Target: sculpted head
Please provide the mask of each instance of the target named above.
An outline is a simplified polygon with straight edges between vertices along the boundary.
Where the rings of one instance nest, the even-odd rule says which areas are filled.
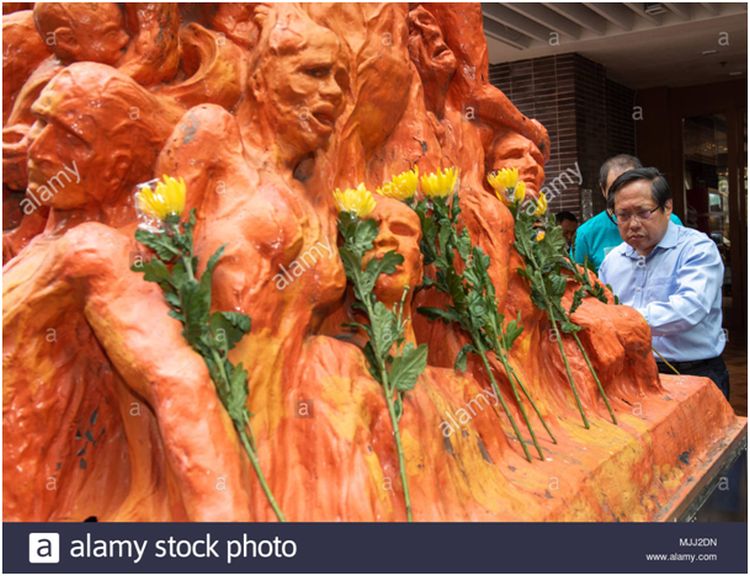
[[[305,14],[293,6],[280,5],[261,13],[262,31],[256,54],[256,66],[250,82],[253,97],[265,122],[272,127],[279,149],[283,150],[287,160],[292,163],[326,145],[333,131],[334,125],[342,110],[342,86],[345,82],[346,72],[338,38],[332,31],[315,23]]]
[[[420,74],[426,93],[435,90],[442,92],[446,90],[457,69],[457,60],[454,53],[445,42],[442,32],[435,17],[421,5],[409,12],[408,17],[409,33],[408,48],[410,56]]]
[[[392,275],[381,275],[375,287],[375,295],[389,307],[401,301],[405,285],[412,291],[421,283],[423,274],[423,262],[419,243],[421,235],[421,227],[419,218],[415,212],[402,202],[393,199],[377,196],[377,205],[371,216],[379,223],[379,233],[375,241],[373,250],[365,257],[381,257],[390,250],[395,250],[404,257],[404,261]]]
[[[528,189],[535,192],[539,191],[544,181],[544,156],[533,142],[516,132],[507,131],[495,137],[486,156],[486,172],[490,172],[504,168],[518,168],[519,176],[525,183]]]
[[[116,3],[76,3],[62,2],[60,3],[34,3],[34,18],[38,32],[60,60],[65,63],[85,61],[113,64],[117,62],[123,54],[124,49],[130,40],[125,30],[123,15]]]
[[[82,208],[91,203],[105,204],[138,182],[153,177],[152,171],[157,155],[179,117],[179,110],[154,96],[129,77],[106,65],[85,62],[70,65],[55,76],[47,85],[31,108],[37,119],[30,132],[31,143],[28,152],[28,190],[36,195],[42,204],[61,209]]]

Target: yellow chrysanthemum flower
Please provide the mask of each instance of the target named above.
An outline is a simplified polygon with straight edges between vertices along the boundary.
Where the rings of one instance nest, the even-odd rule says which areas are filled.
[[[458,170],[454,167],[450,167],[421,177],[422,192],[428,197],[446,197],[454,193],[457,185],[458,177]]]
[[[379,187],[375,191],[378,195],[390,198],[396,198],[398,194],[394,187],[393,183],[389,181],[384,183]]]
[[[517,168],[504,168],[488,175],[488,181],[495,191],[499,193],[503,193],[506,191],[515,187],[519,178],[519,173]]]
[[[534,216],[542,216],[546,213],[548,205],[546,197],[543,193],[540,193],[537,202],[537,207],[534,213]]]
[[[419,177],[418,166],[413,169],[406,171],[394,176],[391,180],[376,190],[378,194],[401,201],[405,201],[414,196],[418,187]]]
[[[370,214],[375,208],[376,204],[371,192],[365,187],[364,183],[360,183],[356,188],[347,188],[343,191],[337,188],[333,193],[336,205],[339,212],[349,212],[361,218],[363,218]]]
[[[535,241],[538,242],[540,242],[544,240],[545,236],[546,235],[544,231],[538,231],[535,237]]]
[[[524,199],[526,195],[526,183],[522,180],[516,183],[513,194],[513,198],[514,202],[520,204]]]
[[[147,185],[140,188],[136,195],[137,209],[149,217],[164,221],[170,216],[180,216],[185,208],[186,187],[183,177],[177,178],[165,175],[156,184],[154,189]]]

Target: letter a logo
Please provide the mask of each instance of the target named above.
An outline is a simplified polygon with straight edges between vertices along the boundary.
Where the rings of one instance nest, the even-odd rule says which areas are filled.
[[[59,533],[29,533],[29,563],[36,564],[47,563],[54,564],[59,563]]]

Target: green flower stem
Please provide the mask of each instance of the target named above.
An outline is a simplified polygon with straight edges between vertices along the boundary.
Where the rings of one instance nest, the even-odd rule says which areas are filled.
[[[503,409],[511,425],[514,432],[522,447],[527,460],[531,463],[532,459],[525,442],[521,435],[515,420],[506,403],[500,391],[497,383],[486,355],[486,351],[478,334],[474,333],[472,336],[474,344],[482,360],[491,383],[492,388],[500,402]]]
[[[464,244],[466,237],[458,235],[457,226],[457,217],[460,210],[457,206],[458,197],[454,195],[452,204],[447,199],[436,199],[432,205],[434,212],[433,221],[438,221],[437,246],[430,246],[431,260],[437,260],[437,267],[446,277],[442,282],[438,282],[438,289],[451,296],[454,311],[460,318],[455,322],[472,337],[474,351],[481,356],[493,389],[498,397],[528,460],[532,460],[526,444],[510,411],[499,389],[487,357],[487,351],[493,352],[503,366],[515,399],[539,456],[543,460],[544,456],[517,388],[518,378],[513,376],[503,344],[496,338],[499,331],[504,342],[506,335],[502,329],[502,319],[498,318],[494,288],[485,268],[477,272],[481,277],[468,280],[466,270],[471,269],[474,263],[471,258],[481,258],[485,255],[468,242],[468,246]],[[491,309],[491,328],[484,328],[482,322],[478,322],[467,303],[472,296],[473,290],[478,290],[480,298],[484,300]],[[455,255],[460,259],[465,271],[459,275],[453,260]],[[524,392],[547,429],[536,406],[524,387]],[[482,337],[493,343],[486,351],[481,341]],[[420,219],[424,227],[427,209],[420,210]],[[453,291],[460,291],[461,298],[457,299]],[[466,282],[471,282],[472,289],[467,288]],[[492,337],[486,331],[491,330]]]
[[[382,350],[376,350],[376,354],[378,361],[378,368],[385,394],[390,420],[392,424],[398,459],[400,476],[404,497],[407,520],[409,522],[413,522],[411,503],[403,448],[401,440],[400,430],[393,400],[393,390],[389,383],[388,376],[388,372],[382,358]],[[375,315],[370,298],[365,298],[364,302],[370,322]]]
[[[355,213],[341,212],[339,218],[338,229],[345,242],[340,250],[345,273],[353,291],[356,301],[353,307],[367,317],[367,324],[355,322],[346,325],[364,331],[369,340],[362,348],[371,376],[382,385],[391,423],[398,460],[407,521],[413,522],[412,508],[405,457],[399,423],[404,411],[404,394],[414,388],[427,363],[427,347],[423,344],[416,347],[406,341],[403,316],[408,290],[404,290],[399,304],[390,309],[374,295],[374,288],[381,274],[392,275],[404,260],[403,256],[393,250],[386,252],[382,257],[372,258],[364,265],[364,255],[373,248],[379,229],[378,223],[371,219],[362,219]]]
[[[278,520],[286,521],[270,489],[260,467],[251,430],[249,424],[250,415],[247,408],[248,388],[248,375],[241,362],[236,366],[229,361],[227,354],[241,338],[251,330],[251,319],[242,312],[210,312],[212,273],[223,252],[223,245],[208,259],[203,276],[197,277],[195,267],[197,261],[193,254],[193,233],[196,221],[195,210],[191,210],[187,221],[181,222],[181,215],[176,213],[169,214],[163,221],[164,226],[157,231],[138,229],[135,233],[136,240],[153,251],[154,255],[149,261],[130,267],[135,272],[142,273],[144,281],[156,283],[160,286],[170,310],[169,315],[182,323],[182,337],[203,359],[216,392],[234,427],[249,458],[266,497]],[[226,338],[222,346],[217,345],[215,335],[220,329]]]
[[[261,469],[258,458],[252,446],[248,435],[244,429],[238,426],[238,422],[234,422],[234,426],[240,437],[241,441],[255,471],[265,495],[277,518],[281,522],[286,522],[285,517],[274,497],[267,483],[264,475]]]
[[[534,445],[539,455],[540,460],[544,460],[544,455],[541,448],[538,443],[534,430],[530,423],[525,409],[522,402],[512,375],[512,369],[509,365],[508,360],[505,354],[496,352],[496,355],[500,360],[505,370],[509,382],[515,398],[530,434]]]
[[[249,423],[244,421],[239,421],[232,418],[235,429],[240,437],[241,441],[255,471],[263,491],[267,499],[277,518],[281,522],[286,522],[285,517],[272,493],[260,466],[254,447],[254,443],[251,442],[246,429],[249,429]],[[228,393],[230,388],[229,381],[224,367],[224,363],[217,350],[212,348],[211,350],[212,360],[218,368],[221,380],[221,387],[224,391],[218,390],[221,399]],[[191,278],[193,278],[192,261],[189,266],[186,261],[186,269]],[[215,383],[216,388],[220,388],[219,383]]]
[[[652,351],[658,355],[662,362],[666,365],[673,371],[675,375],[681,375],[681,373],[656,350],[652,347]]]
[[[617,421],[611,406],[607,395],[601,383],[597,373],[592,364],[587,353],[580,340],[578,334],[574,332],[573,335],[576,342],[590,371],[594,378],[614,424],[617,425]]]
[[[413,521],[411,502],[408,481],[406,471],[406,467],[398,420],[396,416],[393,400],[393,392],[387,389],[386,394],[386,400],[390,418],[393,428],[398,457],[400,475],[404,496],[406,514],[408,523]],[[384,382],[387,382],[387,376],[383,370]]]
[[[540,411],[513,367],[508,363],[507,368],[510,372],[509,373],[516,382],[530,403],[535,412],[548,434],[553,443],[557,445],[557,441],[547,424]]]
[[[579,411],[586,429],[590,429],[590,426],[582,406],[577,390],[569,364],[568,359],[563,347],[562,338],[555,319],[551,316],[549,316],[555,335],[559,350],[563,359],[568,379]],[[545,293],[545,298],[548,306],[549,304]]]
[[[563,347],[562,338],[554,314],[554,309],[550,300],[546,287],[542,281],[539,287],[543,297],[547,311],[547,315],[552,325],[556,338],[559,350],[563,359],[568,380],[576,402],[579,412],[581,415],[585,428],[589,429],[590,425],[583,409],[569,364],[568,359]],[[535,270],[540,270],[532,249],[527,250],[533,266]]]

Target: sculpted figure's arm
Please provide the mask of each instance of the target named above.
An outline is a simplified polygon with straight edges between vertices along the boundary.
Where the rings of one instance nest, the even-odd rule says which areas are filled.
[[[168,316],[168,308],[157,285],[145,281],[129,269],[133,246],[130,239],[101,224],[83,224],[65,235],[66,273],[79,279],[85,292],[84,313],[96,336],[117,370],[131,388],[151,405],[155,413],[170,467],[176,476],[188,519],[196,521],[241,521],[250,519],[250,510],[242,453],[232,424],[217,396],[203,360],[183,339],[179,322]]]

